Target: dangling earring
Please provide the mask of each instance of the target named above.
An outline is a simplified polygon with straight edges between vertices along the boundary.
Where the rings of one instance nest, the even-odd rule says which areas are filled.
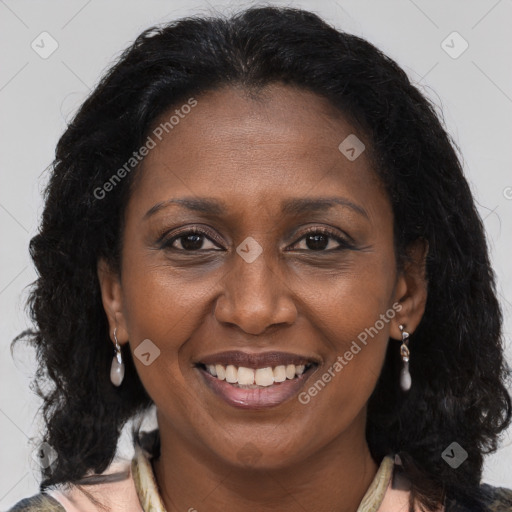
[[[124,379],[125,367],[122,357],[121,348],[116,336],[117,326],[113,333],[115,341],[115,354],[113,358],[111,367],[110,376],[111,381],[114,386],[119,387]]]
[[[403,366],[400,373],[400,386],[403,391],[407,391],[410,389],[412,381],[411,376],[409,370],[409,362],[410,352],[408,347],[409,333],[404,330],[404,325],[398,325],[402,336],[402,344],[400,348],[400,351],[403,363]]]

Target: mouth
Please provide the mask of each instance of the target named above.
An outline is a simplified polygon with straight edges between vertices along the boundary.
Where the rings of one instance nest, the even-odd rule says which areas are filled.
[[[248,409],[260,409],[279,405],[295,396],[318,367],[320,362],[315,360],[296,355],[276,352],[263,354],[247,354],[243,352],[227,352],[214,356],[210,356],[195,364],[205,384],[218,396],[231,406]]]

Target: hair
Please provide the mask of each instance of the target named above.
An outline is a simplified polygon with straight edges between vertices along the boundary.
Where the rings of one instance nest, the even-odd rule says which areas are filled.
[[[425,98],[396,63],[364,39],[337,30],[312,13],[293,8],[255,7],[228,16],[190,17],[146,29],[119,57],[82,105],[59,140],[44,196],[45,205],[39,232],[30,241],[30,253],[38,273],[26,304],[36,328],[23,331],[13,342],[25,337],[36,349],[39,363],[33,387],[43,400],[44,440],[58,453],[54,465],[42,471],[41,491],[53,484],[79,482],[87,472],[102,473],[113,460],[121,429],[134,415],[145,411],[153,404],[137,374],[127,346],[122,347],[127,370],[122,386],[115,388],[108,377],[113,352],[97,274],[97,262],[102,257],[119,274],[124,213],[140,163],[102,199],[96,193],[144,142],[159,116],[188,99],[222,87],[238,87],[252,92],[271,84],[283,84],[314,93],[328,100],[336,112],[361,128],[371,147],[372,165],[392,203],[397,269],[407,262],[407,248],[419,238],[428,241],[426,265],[428,296],[424,316],[410,339],[413,386],[407,394],[398,389],[401,358],[395,345],[389,344],[384,367],[368,405],[366,435],[372,456],[378,462],[387,454],[398,453],[411,484],[411,501],[429,511],[445,499],[455,499],[475,511],[483,510],[480,482],[484,455],[496,450],[499,436],[511,421],[511,399],[506,387],[511,372],[503,356],[502,318],[482,223],[452,140],[442,125],[434,105]],[[467,460],[455,471],[440,455],[454,440],[469,453]]]

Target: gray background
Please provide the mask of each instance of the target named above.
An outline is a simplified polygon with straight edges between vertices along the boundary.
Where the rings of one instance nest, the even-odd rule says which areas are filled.
[[[0,390],[0,509],[6,509],[18,500],[37,492],[38,465],[32,456],[41,423],[35,416],[39,403],[28,387],[35,363],[32,352],[20,346],[13,361],[9,351],[10,340],[29,325],[23,306],[29,284],[36,278],[27,250],[30,238],[35,234],[42,210],[41,191],[46,181],[45,169],[52,161],[55,145],[71,117],[115,57],[144,29],[153,24],[196,13],[229,12],[253,2],[152,1],[44,1],[0,0],[0,39],[3,50],[0,71],[0,138],[2,145],[0,156],[0,339],[1,347],[0,372],[2,383]],[[511,152],[512,99],[511,36],[512,0],[450,1],[403,0],[305,1],[273,3],[301,7],[315,11],[337,27],[368,39],[397,61],[420,88],[440,106],[448,129],[461,149],[465,169],[487,231],[492,260],[498,277],[498,290],[504,313],[508,357],[511,361],[512,267],[509,262],[512,252],[512,194]],[[512,438],[510,430],[504,437],[501,449],[486,460],[484,480],[494,485],[512,486]],[[32,48],[31,43],[42,45],[40,34],[45,31],[58,42],[58,49],[45,60]],[[50,39],[45,39],[44,48],[50,49]],[[466,44],[470,46],[458,56]]]

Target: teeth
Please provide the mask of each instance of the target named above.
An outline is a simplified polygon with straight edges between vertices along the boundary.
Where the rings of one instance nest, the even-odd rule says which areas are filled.
[[[243,367],[239,367],[238,370],[238,384],[245,385],[250,385],[254,384],[255,378],[255,371],[252,369],[247,368]]]
[[[226,381],[230,383],[236,383],[238,378],[238,371],[236,367],[232,365],[228,365],[226,368],[225,377]]]
[[[291,364],[289,364],[288,366],[287,364],[285,371],[287,380],[288,379],[292,379],[294,378],[296,373],[296,369],[295,365]]]
[[[284,365],[280,365],[275,368],[273,372],[275,382],[282,382],[286,380],[286,368]],[[295,371],[294,374],[295,376]]]
[[[255,372],[255,383],[260,386],[271,386],[274,382],[274,376],[271,366],[266,368],[258,369]]]
[[[216,375],[218,379],[223,380],[225,379],[225,367],[219,364],[217,364],[216,366],[215,364]]]
[[[303,374],[306,368],[305,365],[297,365],[292,364],[286,365],[279,365],[274,368],[268,367],[255,369],[244,367],[237,367],[233,365],[226,365],[217,364],[215,365],[207,365],[206,368],[209,373],[220,380],[225,380],[232,384],[238,384],[244,386],[257,386],[268,387],[276,382],[278,383],[293,379]]]

